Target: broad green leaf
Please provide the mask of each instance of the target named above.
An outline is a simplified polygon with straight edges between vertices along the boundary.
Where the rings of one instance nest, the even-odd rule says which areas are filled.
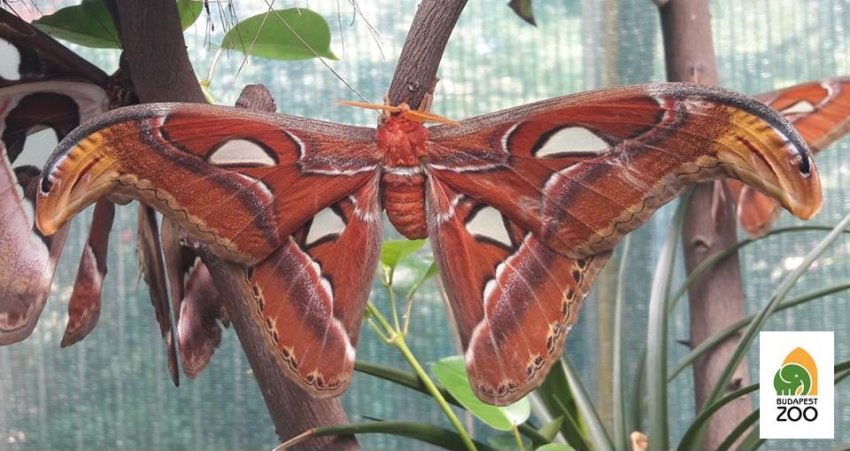
[[[390,240],[383,243],[380,254],[380,261],[383,266],[393,269],[402,261],[414,254],[425,244],[426,240]]]
[[[567,444],[557,443],[550,443],[537,448],[535,451],[574,451],[576,449]]]
[[[53,14],[44,16],[33,22],[34,26],[53,37],[83,46],[95,48],[120,48],[117,31],[112,20],[111,16],[101,0],[83,0],[80,4],[63,8]],[[184,30],[198,18],[203,8],[203,4],[197,1],[187,0],[177,0],[177,5],[180,16],[181,24]]]
[[[292,8],[281,10],[274,10],[251,17],[240,22],[226,33],[222,43],[223,48],[237,50],[247,54],[275,60],[299,60],[322,57],[334,60],[338,59],[330,49],[331,34],[329,26],[322,16],[308,9],[302,8]]]
[[[564,416],[559,416],[543,426],[538,429],[538,432],[549,440],[553,440],[559,431],[561,427],[564,422]]]
[[[496,449],[501,450],[513,451],[518,449],[516,437],[512,432],[502,432],[488,437],[487,442],[489,445]],[[526,437],[521,437],[523,444],[523,449],[528,450],[532,449],[533,445],[530,439]]]
[[[508,6],[521,18],[528,23],[532,25],[536,26],[536,22],[533,13],[533,9],[532,0],[510,0]]]
[[[517,425],[524,423],[530,415],[530,403],[524,398],[509,406],[499,407],[483,403],[475,395],[470,386],[462,356],[450,356],[442,359],[432,364],[432,371],[435,377],[458,402],[483,422],[495,429],[505,431],[510,431]]]

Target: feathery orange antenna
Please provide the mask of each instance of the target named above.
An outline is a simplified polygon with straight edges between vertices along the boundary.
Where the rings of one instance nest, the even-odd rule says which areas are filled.
[[[403,114],[410,119],[419,122],[430,122],[451,125],[460,125],[455,121],[439,115],[423,111],[413,110],[405,103],[396,106],[387,104],[378,104],[355,101],[338,101],[337,104],[348,106],[381,111],[385,114],[399,113]]]

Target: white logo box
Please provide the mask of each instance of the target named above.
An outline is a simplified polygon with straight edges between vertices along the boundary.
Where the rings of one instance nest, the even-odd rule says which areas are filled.
[[[834,331],[766,331],[759,334],[760,438],[767,439],[834,439]],[[808,372],[809,363],[807,355],[812,358],[816,367],[816,378]],[[802,395],[813,383],[812,379],[816,379],[816,395]],[[778,374],[789,355],[792,361],[782,373]],[[782,394],[777,395],[777,385]]]

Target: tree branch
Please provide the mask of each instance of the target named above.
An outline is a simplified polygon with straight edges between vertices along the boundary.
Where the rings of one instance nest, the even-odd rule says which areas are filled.
[[[669,81],[691,81],[715,85],[719,82],[713,46],[708,0],[678,0],[660,3],[660,12],[664,41],[667,76]],[[722,329],[744,317],[744,298],[738,254],[736,253],[720,263],[698,281],[689,287],[690,327],[690,344],[695,346]],[[703,260],[728,248],[737,242],[737,224],[728,195],[724,197],[725,186],[718,182],[697,185],[689,205],[682,234],[686,268],[689,273]],[[696,407],[698,413],[733,352],[740,336],[735,335],[720,343],[693,364]],[[730,432],[747,417],[751,409],[750,396],[743,396],[720,410],[711,418],[700,448],[716,449]],[[736,370],[733,381],[742,386],[749,383],[746,359]]]
[[[418,108],[423,98],[430,90],[435,80],[437,70],[448,40],[465,5],[467,0],[422,0],[419,5],[397,64],[393,79],[387,96],[391,104],[395,105],[405,102],[413,108]]]

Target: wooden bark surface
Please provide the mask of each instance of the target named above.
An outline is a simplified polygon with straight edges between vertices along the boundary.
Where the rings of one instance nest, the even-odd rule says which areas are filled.
[[[668,81],[693,81],[716,86],[719,82],[712,40],[709,0],[672,0],[660,6]],[[695,346],[718,331],[744,317],[744,300],[739,259],[737,253],[721,262],[689,288],[690,328],[690,345]],[[716,196],[721,188],[712,181],[697,186],[689,204],[682,235],[686,268],[689,273],[701,262],[737,243],[737,229],[736,218],[729,202],[724,199],[717,209]],[[696,408],[699,411],[733,352],[739,338],[737,333],[716,346],[695,362],[693,367]],[[743,396],[723,407],[710,420],[701,445],[702,449],[715,449],[725,438],[751,411],[751,396]],[[732,389],[749,384],[747,360],[743,359],[732,378]]]

